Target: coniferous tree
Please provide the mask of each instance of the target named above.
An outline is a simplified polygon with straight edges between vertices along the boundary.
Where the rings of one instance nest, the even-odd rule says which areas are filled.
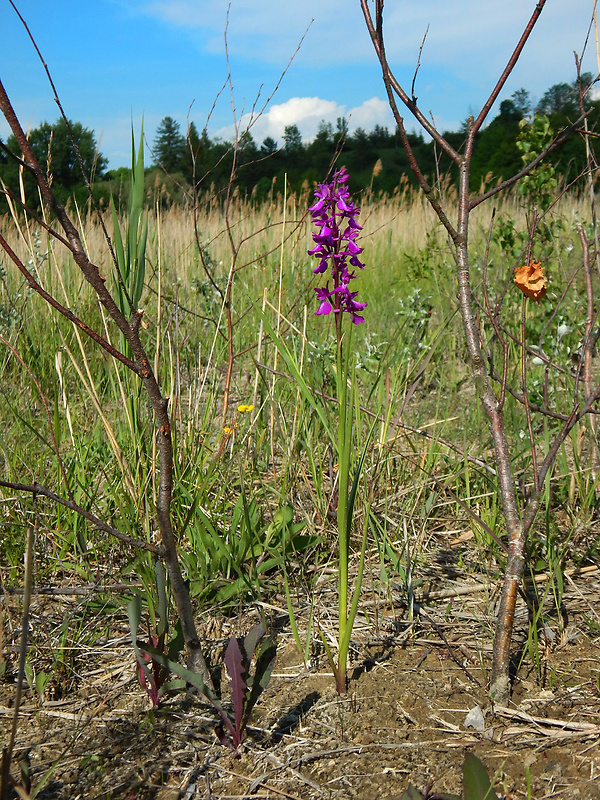
[[[277,143],[272,137],[269,136],[264,139],[260,149],[261,154],[263,157],[272,155],[277,152],[278,148]]]
[[[323,180],[337,154],[339,164],[347,165],[354,191],[371,186],[376,191],[393,193],[403,180],[414,185],[415,179],[397,131],[378,125],[369,131],[358,127],[350,134],[348,119],[339,116],[335,125],[322,119],[315,137],[304,143],[299,127],[294,124],[286,126],[281,147],[270,135],[258,146],[249,134],[240,140],[236,158],[235,186],[261,199],[286,179],[292,189]],[[498,115],[479,133],[471,167],[472,190],[478,191],[482,180],[504,179],[519,169],[522,163],[516,142],[522,120],[532,120],[534,112],[548,114],[551,129],[556,133],[579,117],[579,84],[573,82],[556,84],[546,91],[537,106],[526,89],[520,89],[500,103]],[[128,170],[115,169],[105,174],[107,161],[97,150],[95,134],[80,124],[59,119],[53,126],[46,122],[30,132],[32,148],[40,163],[51,176],[57,194],[64,203],[72,195],[83,201],[86,191],[71,134],[79,150],[86,174],[96,180],[94,193],[104,200],[120,192]],[[157,174],[163,170],[175,177],[173,182],[163,177],[152,180],[167,183],[169,202],[178,202],[176,187],[182,197],[188,184],[202,190],[227,185],[234,162],[232,142],[209,138],[206,128],[200,133],[194,122],[190,122],[185,137],[174,117],[162,118],[154,140],[154,156]],[[433,180],[438,171],[454,182],[457,178],[457,169],[443,154],[435,153],[432,144],[420,135],[408,134],[411,148],[426,174]],[[572,137],[549,157],[559,176],[574,176],[584,169],[586,162],[585,147],[582,138]],[[19,165],[0,149],[0,176],[15,194],[19,193]],[[583,100],[585,110],[590,110],[589,125],[595,124],[600,105],[587,91]],[[459,151],[466,135],[458,131],[444,133],[448,142]],[[39,200],[26,170],[24,176],[27,199],[34,207]],[[580,86],[585,91],[591,81],[591,75],[581,74]],[[6,144],[19,156],[17,144],[10,136]],[[589,143],[594,151],[599,146],[593,138]],[[373,168],[377,163],[377,175],[374,181]]]
[[[153,149],[154,160],[167,172],[170,173],[177,171],[181,171],[184,167],[186,159],[186,142],[185,137],[181,134],[180,125],[171,116],[166,116],[162,120],[157,129]]]
[[[284,130],[284,149],[287,154],[297,153],[301,150],[303,145],[300,131],[297,125],[293,124],[285,127]]]
[[[185,152],[183,172],[188,183],[197,185],[202,182],[210,170],[211,164],[211,153],[213,149],[213,145],[205,127],[200,135],[195,124],[192,120],[188,127],[187,141],[184,148]]]
[[[321,120],[318,127],[318,131],[313,141],[306,146],[306,160],[308,169],[304,173],[309,180],[322,181],[327,173],[330,166],[335,151],[333,133],[333,127],[331,123]]]
[[[370,133],[369,138],[372,145],[378,148],[381,148],[393,146],[393,139],[387,127],[377,124],[376,124],[374,128]]]
[[[560,83],[552,86],[546,91],[542,97],[538,106],[538,112],[549,116],[561,112],[569,114],[576,113],[578,104],[577,89],[576,84]]]
[[[520,116],[520,118],[524,118],[532,112],[533,108],[533,102],[529,93],[526,89],[522,88],[513,93],[510,100],[513,104],[516,111]]]
[[[302,141],[302,137],[299,129],[297,125],[293,124],[284,128],[283,166],[287,175],[288,181],[292,181],[292,186],[296,180],[301,182],[303,173],[306,168],[306,151]]]
[[[349,128],[349,123],[347,118],[343,116],[337,118],[336,123],[336,131],[334,135],[334,141],[337,148],[341,141],[342,145],[346,140],[348,136]]]
[[[349,138],[348,145],[352,152],[356,164],[359,169],[371,169],[377,160],[378,156],[377,149],[374,147],[368,134],[362,127],[358,127]]]

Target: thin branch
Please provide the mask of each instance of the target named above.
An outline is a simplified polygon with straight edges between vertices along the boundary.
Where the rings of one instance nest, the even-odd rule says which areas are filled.
[[[121,362],[129,369],[136,373],[139,372],[136,364],[115,348],[103,337],[91,328],[69,309],[65,307],[51,295],[44,290],[14,252],[1,233],[0,236],[0,245],[23,275],[32,289],[63,316],[75,325],[113,357]]]
[[[131,338],[132,327],[135,323],[135,312],[130,324],[115,302],[112,296],[105,286],[105,279],[101,275],[97,266],[92,263],[85,252],[78,232],[62,205],[58,202],[48,182],[47,177],[37,161],[1,81],[0,82],[0,108],[14,136],[27,164],[35,179],[42,197],[48,204],[58,219],[66,235],[72,255],[88,283],[93,287],[102,303],[126,338]]]
[[[409,97],[390,70],[385,51],[383,35],[383,0],[376,0],[376,21],[374,25],[371,13],[368,7],[368,0],[360,0],[364,17],[383,71],[383,78],[389,101],[397,123],[400,118],[396,106],[393,96],[394,91],[424,129],[438,144],[443,151],[458,165],[461,160],[461,156],[446,140],[428,120],[426,116],[421,112],[416,103]]]
[[[526,335],[526,326],[527,298],[523,294],[521,308],[521,388],[523,395],[524,406],[528,432],[530,447],[534,486],[537,490],[537,461],[536,444],[532,426],[530,401],[528,396],[527,379]]]
[[[27,23],[12,0],[9,1],[22,24],[36,52],[48,79],[56,103],[67,129],[71,143],[74,149],[81,173],[88,192],[88,196],[92,203],[110,253],[112,261],[117,273],[119,283],[131,310],[135,312],[114,251],[111,239],[106,228],[104,220],[92,191],[90,180],[85,169],[79,146],[73,134],[69,120],[64,110],[47,64],[35,39]]]
[[[411,96],[412,100],[416,105],[417,101],[417,97],[415,95],[415,85],[417,77],[421,62],[421,58],[426,39],[429,30],[429,26],[428,24],[420,46],[416,65],[411,86]]]
[[[156,503],[156,515],[162,543],[161,553],[167,566],[173,596],[183,631],[189,668],[199,672],[207,685],[212,686],[211,676],[203,655],[195,624],[194,612],[179,561],[177,544],[173,529],[171,514],[173,487],[173,448],[167,398],[163,397],[157,380],[140,339],[140,329],[143,313],[135,310],[128,321],[107,289],[97,266],[90,261],[84,249],[79,232],[54,194],[32,150],[3,86],[0,81],[0,108],[16,139],[25,160],[36,181],[41,196],[53,211],[66,235],[70,252],[86,281],[91,285],[100,301],[131,347],[134,361],[130,361],[121,354],[114,356],[139,376],[153,411],[157,432],[159,460],[159,482]],[[55,300],[44,292],[43,297],[95,340],[98,336]],[[147,549],[147,543],[139,543]]]
[[[72,510],[89,521],[98,529],[113,536],[128,545],[138,549],[142,549],[160,555],[164,555],[164,548],[154,544],[130,537],[83,508],[73,500],[64,498],[40,484],[26,484],[0,480],[0,487],[7,488],[14,491],[32,494],[46,497],[56,503]]]
[[[584,388],[586,399],[592,394],[592,375],[593,339],[593,326],[595,321],[592,274],[589,250],[589,244],[583,226],[578,222],[577,228],[582,246],[584,261],[586,284],[587,310],[586,319],[586,334],[582,353],[581,364],[583,368]],[[596,435],[596,421],[593,415],[590,419],[591,437],[590,448],[591,452],[590,459],[593,480],[597,478],[599,462]]]
[[[20,640],[17,680],[11,729],[8,745],[3,748],[2,757],[2,772],[0,788],[0,794],[3,800],[8,797],[8,782],[15,783],[10,775],[10,765],[15,744],[25,673],[28,647],[29,617],[34,574],[33,552],[34,548],[34,527],[28,526],[25,557],[23,608],[21,624],[21,642]]]
[[[17,203],[22,210],[51,236],[66,247],[69,248],[69,243],[60,233],[49,225],[41,216],[37,214],[14,192],[2,181],[2,191],[4,195],[14,202]],[[20,165],[29,170],[28,165],[17,157],[0,142],[0,148],[6,152],[17,161]]]
[[[56,455],[59,467],[64,481],[69,498],[72,502],[74,499],[64,465],[56,439],[52,420],[46,399],[41,387],[36,377],[12,344],[0,335],[0,342],[10,349],[10,350],[27,372],[34,383],[37,389],[44,407],[54,451]]]
[[[481,127],[490,110],[513,70],[530,35],[544,7],[546,0],[539,0],[533,13],[518,43],[497,83],[472,126],[472,134],[474,137]]]

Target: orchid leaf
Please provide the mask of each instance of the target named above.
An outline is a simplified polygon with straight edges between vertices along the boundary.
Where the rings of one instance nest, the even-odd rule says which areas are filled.
[[[378,424],[377,419],[373,424],[368,435],[356,468],[351,488],[348,497],[348,514],[347,518],[348,540],[350,539],[352,521],[353,517],[355,500],[358,487],[368,449],[372,439],[376,424]]]
[[[400,800],[424,800],[423,794],[415,787],[413,785],[409,785],[405,792],[403,794]]]
[[[259,645],[254,670],[254,674],[248,682],[252,687],[249,695],[246,699],[244,714],[242,721],[243,727],[245,729],[249,717],[260,696],[268,684],[270,679],[275,662],[276,654],[276,643],[273,638],[268,638]]]
[[[222,745],[226,746],[235,751],[237,751],[237,747],[242,743],[238,741],[235,731],[231,736],[226,733],[223,721],[215,726],[214,730],[215,734]]]
[[[160,698],[164,695],[184,691],[186,687],[186,681],[182,679],[175,678],[164,682],[158,690],[158,698]]]
[[[251,662],[258,644],[265,635],[267,630],[262,622],[254,626],[246,635],[243,640],[243,646],[246,657],[246,664],[248,668]]]
[[[440,794],[436,793],[428,796],[428,800],[462,800],[459,796],[454,794],[442,793]]]
[[[214,707],[221,717],[222,721],[222,726],[227,729],[233,742],[233,749],[236,749],[240,743],[237,734],[237,732],[228,715],[219,702],[212,691],[207,687],[199,674],[184,667],[177,662],[171,660],[164,654],[159,652],[150,646],[143,646],[141,650],[148,653],[154,659],[178,676],[196,688],[210,703]],[[224,742],[232,747],[231,740]],[[221,741],[219,732],[217,735]]]
[[[184,649],[185,643],[180,620],[178,618],[175,628],[175,635],[167,647],[167,655],[169,659],[176,660],[180,652]]]
[[[156,575],[156,582],[158,601],[158,615],[159,619],[157,629],[158,636],[163,636],[167,633],[168,621],[166,585],[166,580],[164,570],[160,561],[157,558],[155,567]]]
[[[259,622],[242,640],[241,647],[238,638],[232,637],[227,648],[225,656],[225,663],[231,686],[237,737],[236,745],[242,742],[245,737],[246,726],[253,708],[268,683],[275,662],[276,648],[275,642],[270,638],[263,641],[266,631],[264,624]],[[250,666],[254,655],[256,658],[254,675],[250,675]]]
[[[232,692],[232,700],[234,708],[235,722],[235,726],[238,740],[241,744],[245,736],[244,725],[243,725],[246,697],[248,689],[247,681],[248,675],[248,668],[246,664],[242,650],[236,637],[232,637],[229,642],[225,655],[225,663],[231,686]]]
[[[141,617],[142,605],[140,596],[135,595],[128,605],[128,616],[131,632],[132,644],[138,665],[138,675],[140,683],[152,701],[153,706],[158,705],[159,688],[156,684],[155,678],[150,667],[152,661],[140,648],[137,641],[137,633]]]

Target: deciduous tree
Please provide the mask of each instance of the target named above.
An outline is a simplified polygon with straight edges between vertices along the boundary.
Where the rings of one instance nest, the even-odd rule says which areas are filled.
[[[108,163],[107,159],[99,152],[94,132],[80,123],[60,118],[53,124],[45,122],[28,133],[29,146],[38,163],[50,180],[55,194],[63,203],[75,187],[84,184],[83,171],[90,181],[102,177]],[[0,165],[0,176],[13,192],[19,193],[19,163],[5,153],[3,161]],[[26,171],[23,176],[26,195],[30,203],[37,204],[37,190],[32,176]],[[19,148],[15,137],[11,134],[7,141],[7,150],[17,152]]]

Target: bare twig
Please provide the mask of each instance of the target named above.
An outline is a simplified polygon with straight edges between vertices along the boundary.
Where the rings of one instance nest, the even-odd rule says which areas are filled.
[[[72,499],[64,498],[40,484],[29,484],[0,480],[0,487],[7,488],[19,492],[46,497],[56,503],[72,510],[93,524],[95,528],[111,535],[128,545],[138,549],[149,551],[164,556],[164,548],[154,544],[140,540],[123,533],[95,515],[83,508]]]
[[[522,400],[525,404],[532,450],[534,486],[522,521],[517,503],[515,483],[503,414],[505,392],[511,390],[507,383],[507,365],[508,349],[499,319],[500,305],[507,290],[509,278],[493,312],[486,296],[483,306],[498,339],[502,343],[504,359],[499,400],[491,387],[495,375],[489,352],[491,372],[487,371],[482,332],[473,297],[468,247],[469,217],[471,211],[483,202],[527,175],[576,130],[589,112],[583,111],[579,119],[559,134],[537,157],[514,176],[474,198],[469,197],[470,168],[476,136],[510,75],[545,5],[545,0],[539,1],[503,71],[476,118],[469,117],[462,155],[454,149],[418,109],[415,96],[409,97],[392,74],[385,52],[383,30],[383,0],[375,0],[375,19],[371,13],[368,0],[360,0],[363,14],[380,63],[389,103],[412,169],[422,190],[452,240],[457,271],[458,296],[469,360],[478,398],[488,420],[495,454],[497,479],[508,540],[508,555],[494,642],[491,681],[491,691],[498,702],[506,702],[510,692],[509,667],[509,652],[518,587],[524,572],[526,537],[538,511],[543,484],[568,433],[582,416],[590,411],[600,392],[586,392],[585,404],[581,405],[576,397],[571,412],[561,417],[563,425],[542,462],[537,465],[531,417],[533,407],[528,401],[525,376],[524,310],[521,325]],[[412,152],[396,102],[397,96],[434,140],[436,146],[454,161],[459,171],[458,208],[456,221],[451,221],[442,206],[440,200],[425,178]]]
[[[57,460],[70,501],[74,500],[70,485],[56,439],[54,428],[47,401],[38,380],[20,355],[10,342],[7,341],[4,337],[0,336],[0,342],[8,348],[22,365],[34,383],[40,396],[45,411],[53,447]]]
[[[200,672],[206,684],[212,686],[210,674],[202,652],[195,625],[194,614],[189,595],[180,567],[171,517],[171,506],[173,486],[173,452],[168,401],[162,394],[149,359],[141,342],[139,332],[143,313],[133,309],[128,321],[107,288],[97,266],[90,261],[82,244],[79,232],[56,197],[44,172],[37,161],[3,86],[0,81],[0,107],[23,155],[23,159],[34,178],[41,196],[55,215],[65,235],[70,253],[85,279],[90,285],[129,345],[133,358],[128,358],[42,289],[13,252],[4,238],[0,236],[0,244],[27,279],[31,287],[47,302],[139,377],[153,411],[157,430],[159,460],[159,482],[156,504],[156,514],[163,547],[162,553],[167,566],[172,590],[186,645],[189,667]]]
[[[428,33],[429,29],[429,25],[428,24],[423,37],[423,39],[420,46],[416,65],[411,86],[411,98],[416,105],[418,99],[415,94],[415,86],[417,77],[421,62],[421,58],[423,50]]]

